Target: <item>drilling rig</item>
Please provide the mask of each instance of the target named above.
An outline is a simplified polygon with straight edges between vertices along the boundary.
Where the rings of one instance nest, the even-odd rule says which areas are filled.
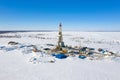
[[[56,46],[55,50],[58,51],[62,51],[62,48],[65,47],[63,40],[62,31],[62,24],[60,22],[59,27],[58,40],[57,46]]]

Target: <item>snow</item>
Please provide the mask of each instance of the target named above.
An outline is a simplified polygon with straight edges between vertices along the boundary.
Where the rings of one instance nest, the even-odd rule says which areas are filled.
[[[46,47],[45,43],[46,44],[52,44],[56,45],[57,42],[58,32],[20,32],[16,33],[12,33],[0,34],[0,36],[3,35],[12,36],[17,35],[22,37],[5,38],[3,37],[0,38],[0,80],[120,80],[120,75],[119,77],[120,72],[120,68],[119,70],[120,64],[120,59],[119,57],[114,59],[115,58],[108,58],[100,60],[89,60],[88,58],[86,59],[80,59],[77,57],[69,57],[65,59],[57,59],[53,57],[50,56],[40,57],[36,55],[40,53],[35,53],[31,51],[32,47],[29,46],[31,45],[37,45],[37,46],[41,45],[44,47]],[[116,53],[120,54],[120,36],[119,38],[120,32],[63,32],[63,40],[66,45],[77,46],[85,46],[97,49],[100,48],[112,51]],[[35,57],[37,58],[42,62],[35,63],[30,62],[30,59]],[[19,42],[20,44],[16,46],[17,45],[8,45],[8,42],[11,41]],[[55,63],[52,63],[46,62],[50,60],[48,59],[53,60],[55,59]]]

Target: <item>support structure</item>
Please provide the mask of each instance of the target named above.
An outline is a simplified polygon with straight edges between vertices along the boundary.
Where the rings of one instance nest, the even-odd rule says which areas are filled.
[[[59,26],[59,30],[58,37],[58,43],[56,49],[58,50],[62,50],[62,47],[66,47],[64,45],[62,32],[62,24],[60,22]]]

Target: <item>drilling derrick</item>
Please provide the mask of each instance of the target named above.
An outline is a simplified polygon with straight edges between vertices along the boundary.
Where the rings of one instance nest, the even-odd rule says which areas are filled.
[[[62,38],[62,25],[60,23],[59,28],[59,35],[58,39],[59,37],[58,42],[58,47],[63,47],[61,46]]]
[[[66,47],[64,45],[62,33],[62,24],[60,22],[59,26],[59,30],[58,37],[58,43],[56,49],[57,50],[62,50],[62,47]]]

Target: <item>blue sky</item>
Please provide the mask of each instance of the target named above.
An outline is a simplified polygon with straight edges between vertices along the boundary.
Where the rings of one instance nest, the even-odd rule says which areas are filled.
[[[88,31],[120,31],[120,1],[118,0],[0,0],[0,30],[57,30],[58,26],[60,22],[63,24],[63,30],[69,30]]]

